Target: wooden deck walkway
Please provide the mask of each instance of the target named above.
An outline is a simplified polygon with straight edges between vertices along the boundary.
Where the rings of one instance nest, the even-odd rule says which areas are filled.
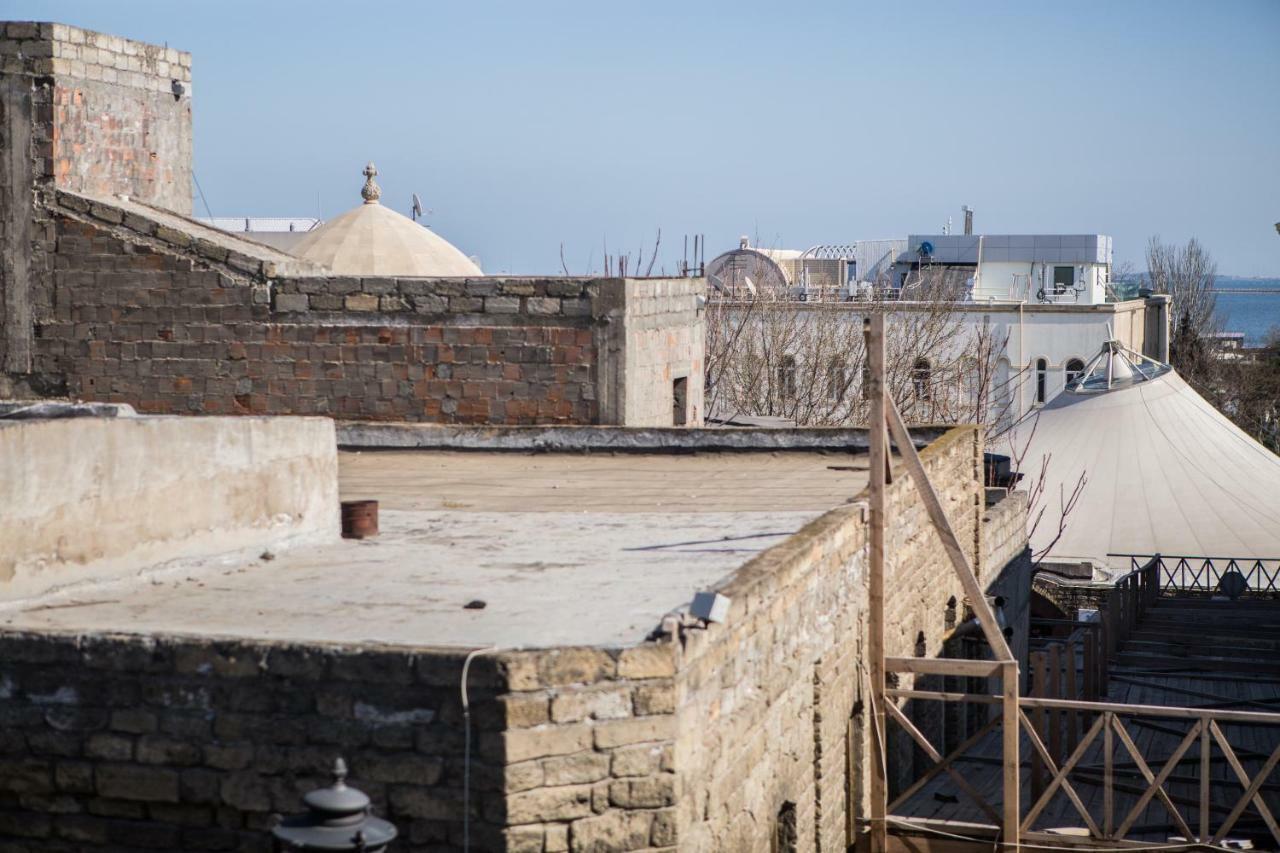
[[[1222,721],[1218,728],[1239,761],[1235,769],[1212,733],[1188,735],[1200,726],[1199,712],[1254,711],[1280,714],[1280,600],[1215,601],[1204,598],[1158,598],[1111,661],[1105,703],[1192,708],[1188,719],[1130,714],[1116,715],[1152,775],[1161,774],[1167,761],[1186,741],[1184,754],[1169,771],[1163,789],[1193,835],[1201,831],[1201,797],[1207,793],[1210,833],[1227,820],[1246,790],[1238,775],[1254,780],[1280,744],[1280,726]],[[1110,738],[1097,735],[1067,777],[1098,827],[1106,825],[1105,784],[1107,742],[1111,744],[1113,781],[1112,826],[1120,827],[1150,783],[1124,744],[1122,733],[1112,730]],[[943,773],[891,812],[904,821],[935,826],[992,825],[986,815]],[[1001,735],[998,726],[957,760],[957,768],[989,803],[998,808],[1002,798]],[[1251,841],[1255,849],[1278,849],[1265,817],[1280,813],[1280,772],[1272,772],[1257,790],[1270,813],[1265,816],[1251,803],[1243,812],[1226,838]],[[1128,841],[1162,843],[1186,835],[1159,796],[1150,796],[1124,835]],[[1060,788],[1034,823],[1034,830],[1087,836],[1085,822]],[[1021,740],[1023,816],[1039,796],[1032,789],[1031,761],[1035,750],[1024,732]],[[1096,713],[1078,713],[1080,741],[1097,719]],[[1208,757],[1212,783],[1203,792],[1199,766]],[[1061,762],[1070,755],[1064,732]],[[1077,667],[1083,679],[1083,660],[1077,657]],[[1090,846],[1106,846],[1094,838]]]

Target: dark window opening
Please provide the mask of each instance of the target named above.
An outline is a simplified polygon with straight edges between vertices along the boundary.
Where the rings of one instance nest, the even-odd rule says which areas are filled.
[[[1046,402],[1047,368],[1047,363],[1045,359],[1038,359],[1036,363],[1036,380],[1035,401],[1038,405]]]
[[[795,398],[796,393],[796,362],[794,357],[785,355],[777,369],[777,382],[781,396],[785,399]]]
[[[1075,280],[1075,268],[1072,266],[1054,266],[1054,278],[1053,291],[1055,295],[1061,295],[1074,288]]]
[[[1085,365],[1081,359],[1073,358],[1068,361],[1065,366],[1066,384],[1069,386],[1079,379],[1084,370]]]
[[[688,421],[688,377],[681,377],[674,380],[673,385],[673,425],[678,426],[685,425]]]
[[[926,400],[931,399],[931,366],[929,360],[924,358],[918,358],[914,364],[912,374],[913,389],[917,399]]]
[[[798,817],[796,804],[792,802],[784,802],[778,813],[775,827],[773,853],[798,853]]]
[[[843,359],[835,358],[830,361],[828,373],[828,399],[835,402],[842,400],[844,395],[847,383],[845,363]]]

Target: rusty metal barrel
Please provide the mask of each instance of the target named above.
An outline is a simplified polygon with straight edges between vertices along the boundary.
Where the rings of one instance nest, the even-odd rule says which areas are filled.
[[[373,500],[341,501],[341,528],[343,538],[362,539],[376,536],[379,532],[378,509],[378,500]]]

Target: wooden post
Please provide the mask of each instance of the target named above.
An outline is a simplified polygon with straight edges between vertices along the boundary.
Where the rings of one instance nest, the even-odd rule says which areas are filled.
[[[887,846],[887,782],[885,771],[887,758],[885,696],[884,601],[885,543],[885,504],[886,468],[889,463],[886,432],[884,374],[884,314],[876,311],[864,321],[864,333],[868,355],[870,411],[869,433],[870,535],[869,596],[869,662],[874,745],[870,773],[870,853],[884,853]]]
[[[1018,695],[1019,679],[1017,661],[1009,661],[1002,664],[1002,690],[1004,699],[1002,706],[1003,746],[1003,793],[1002,808],[1003,824],[1002,839],[1005,850],[1018,850],[1020,846],[1020,760],[1019,748],[1020,738]]]
[[[1211,778],[1210,773],[1211,751],[1211,734],[1209,724],[1210,718],[1207,714],[1202,720],[1200,760],[1199,821],[1199,840],[1203,843],[1208,843],[1211,837],[1210,832]]]
[[[1105,838],[1111,838],[1114,830],[1114,772],[1113,761],[1114,741],[1113,728],[1116,717],[1113,712],[1108,711],[1104,712],[1106,718],[1104,725],[1104,810],[1103,833]]]
[[[1047,677],[1045,653],[1041,651],[1030,652],[1029,660],[1033,681],[1032,696],[1045,699]],[[1033,750],[1031,758],[1032,768],[1032,799],[1037,801],[1043,793],[1047,783],[1046,768],[1037,751]],[[1045,708],[1035,707],[1033,711],[1033,721],[1035,727],[1043,742],[1046,729],[1045,724]]]
[[[1062,688],[1062,644],[1052,642],[1048,647],[1048,667],[1049,675],[1046,694],[1049,698],[1064,698]],[[1049,738],[1047,744],[1050,756],[1054,763],[1060,766],[1063,760],[1062,745],[1062,734],[1063,712],[1058,709],[1051,709],[1049,713]]]
[[[1077,643],[1073,638],[1065,645],[1065,672],[1066,682],[1065,691],[1068,698],[1075,700],[1083,698],[1077,693]],[[1074,708],[1066,712],[1067,722],[1066,754],[1072,754],[1079,742],[1079,714]]]
[[[1089,628],[1084,632],[1083,655],[1083,685],[1084,697],[1086,701],[1098,701],[1097,682],[1098,673],[1097,652],[1099,634],[1095,628]]]

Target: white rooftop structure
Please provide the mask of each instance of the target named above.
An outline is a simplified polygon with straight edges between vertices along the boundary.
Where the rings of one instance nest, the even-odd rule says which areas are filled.
[[[1032,487],[1043,469],[1045,516],[1032,534],[1032,548],[1054,560],[1087,560],[1126,569],[1128,558],[1107,555],[1129,554],[1229,558],[1273,558],[1280,555],[1280,458],[1253,440],[1191,388],[1176,372],[1111,343],[1087,366],[1083,376],[1049,404],[1011,430],[993,450],[1003,453],[1027,446],[1021,466],[1024,487]],[[1055,544],[1062,501],[1071,494],[1082,474],[1087,478],[1076,507],[1067,515],[1065,532]]]
[[[292,247],[291,252],[299,257],[325,266],[342,275],[369,276],[420,276],[424,277],[477,276],[484,275],[478,265],[445,239],[403,215],[382,206],[379,202],[381,192],[374,180],[377,171],[372,162],[365,169],[366,183],[361,193],[364,203],[309,232]]]

